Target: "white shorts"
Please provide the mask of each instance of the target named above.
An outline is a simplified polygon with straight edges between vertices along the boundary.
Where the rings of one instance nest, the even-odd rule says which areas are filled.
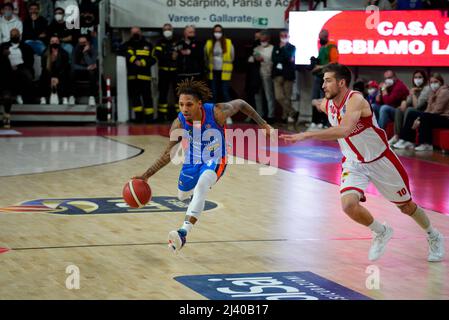
[[[341,185],[340,192],[342,196],[349,193],[357,193],[362,202],[366,201],[364,193],[370,181],[374,184],[378,191],[388,200],[398,205],[406,203],[411,200],[411,195],[409,185],[408,175],[398,157],[389,149],[383,157],[371,163],[360,163],[346,160],[342,165]]]

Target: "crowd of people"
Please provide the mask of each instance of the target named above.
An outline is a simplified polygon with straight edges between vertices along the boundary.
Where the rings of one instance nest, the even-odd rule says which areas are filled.
[[[19,104],[27,103],[56,104],[75,104],[77,96],[76,85],[81,81],[88,83],[89,105],[95,105],[95,99],[97,83],[97,45],[98,5],[95,1],[87,0],[45,0],[35,1],[13,0],[0,0],[0,99],[3,103],[5,111],[3,122],[5,126],[9,127],[11,106],[15,102]]]

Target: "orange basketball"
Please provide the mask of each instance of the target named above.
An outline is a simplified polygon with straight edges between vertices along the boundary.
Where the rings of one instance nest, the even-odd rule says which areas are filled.
[[[145,206],[151,199],[151,189],[147,182],[143,180],[139,179],[133,179],[126,183],[123,189],[123,198],[128,205],[133,208],[141,208]]]

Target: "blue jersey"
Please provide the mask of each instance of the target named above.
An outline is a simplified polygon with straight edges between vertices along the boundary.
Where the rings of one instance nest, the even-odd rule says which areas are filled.
[[[214,109],[215,105],[211,103],[202,104],[202,121],[196,125],[186,120],[181,111],[178,115],[178,118],[182,125],[182,128],[186,130],[185,136],[183,138],[189,142],[185,154],[185,164],[204,164],[221,161],[227,154],[224,127],[217,123],[214,116]]]

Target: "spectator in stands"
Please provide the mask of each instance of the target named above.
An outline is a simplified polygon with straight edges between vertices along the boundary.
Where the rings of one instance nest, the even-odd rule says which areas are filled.
[[[367,83],[365,79],[363,78],[359,78],[355,80],[352,87],[354,91],[355,90],[361,92],[366,99],[367,95]]]
[[[9,36],[10,40],[0,45],[0,82],[2,85],[3,90],[2,95],[4,102],[5,113],[4,120],[5,125],[9,127],[10,112],[13,101],[13,96],[19,94],[24,97],[25,102],[30,102],[32,83],[34,72],[33,68],[34,60],[34,54],[32,48],[26,44],[21,39],[21,35],[19,29],[12,29]]]
[[[37,4],[38,2],[40,5],[40,15],[46,19],[48,23],[52,21],[54,17],[54,1],[52,0],[37,0]]]
[[[71,84],[72,88],[76,87],[77,81],[82,80],[89,81],[89,90],[88,94],[89,96],[89,100],[88,104],[93,107],[96,103],[95,98],[97,91],[97,53],[91,44],[89,39],[85,36],[80,36],[78,39],[78,43],[73,52],[72,63]],[[74,96],[76,92],[72,91],[72,96]]]
[[[39,4],[34,2],[29,5],[29,16],[25,19],[23,27],[24,28],[23,39],[26,43],[32,47],[36,55],[42,56],[42,55],[46,48],[45,44],[47,35],[46,34],[46,30],[48,26],[48,23],[46,19],[40,15],[40,9]]]
[[[379,128],[386,129],[388,122],[394,121],[396,109],[400,106],[401,102],[406,99],[409,93],[409,89],[407,87],[396,75],[392,70],[387,70],[384,74],[384,82],[380,84],[380,91],[376,97],[376,101],[379,106],[378,111],[374,110],[379,114],[378,120]]]
[[[88,36],[91,40],[93,46],[98,53],[98,40],[97,36],[98,16],[98,9],[95,4],[93,4],[90,0],[87,2],[82,2],[80,6],[80,35]]]
[[[160,120],[173,120],[170,118],[168,101],[170,88],[172,88],[172,92],[176,95],[176,62],[178,55],[177,48],[176,50],[177,42],[173,36],[173,26],[167,22],[162,29],[163,38],[154,47],[152,55],[158,61],[158,87],[159,91],[158,112],[158,116]]]
[[[73,96],[68,101],[68,90],[70,75],[70,66],[68,53],[60,46],[60,39],[56,36],[51,36],[48,49],[44,52],[42,60],[42,72],[40,80],[40,91],[44,94],[41,98],[41,104],[46,104],[47,102],[46,97],[50,96],[50,104],[58,105],[61,97],[63,97],[63,105],[71,104],[75,104]]]
[[[64,8],[56,7],[54,13],[54,19],[50,24],[48,28],[48,33],[47,31],[48,36],[52,36],[57,35],[61,40],[61,45],[64,50],[68,53],[70,58],[71,58],[73,51],[73,45],[76,35],[74,30],[67,27],[67,24],[64,18],[65,14]]]
[[[291,98],[293,89],[293,85],[295,78],[295,57],[296,47],[289,42],[289,34],[287,30],[282,30],[280,33],[280,41],[279,45],[274,47],[272,57],[273,66],[272,73],[274,84],[274,92],[276,101],[283,107],[283,113],[282,120],[287,123],[295,123],[298,113],[292,106]]]
[[[130,105],[135,114],[135,120],[138,122],[144,122],[145,120],[149,123],[154,122],[154,111],[151,86],[151,66],[155,63],[155,59],[152,56],[152,45],[143,38],[141,29],[137,27],[133,27],[131,30],[131,38],[124,45],[124,55],[126,56],[128,77],[128,90],[130,101]]]
[[[196,39],[196,32],[194,26],[190,25],[185,27],[184,32],[184,37],[178,44],[177,49],[178,53],[177,62],[178,82],[192,77],[196,80],[202,80],[204,69],[204,54],[202,45]]]
[[[337,63],[339,58],[337,46],[334,42],[329,40],[329,32],[323,28],[319,34],[320,47],[318,56],[317,58],[313,57],[311,58],[313,68],[312,70],[313,78],[312,99],[320,99],[324,97],[324,93],[322,89],[323,81],[323,75],[322,70],[327,64],[332,63]],[[312,122],[309,128],[310,130],[321,129],[328,126],[328,122],[326,114],[322,113],[316,108],[312,108]]]
[[[379,106],[377,104],[376,99],[378,92],[379,87],[378,83],[374,80],[370,80],[367,85],[367,99],[374,111],[377,110],[379,110]],[[378,114],[376,114],[376,119],[378,118]]]
[[[423,111],[426,109],[429,97],[431,90],[428,84],[428,77],[426,72],[422,70],[417,70],[413,73],[412,80],[412,87],[408,96],[407,99],[402,101],[400,107],[396,109],[395,115],[395,119],[394,136],[389,140],[389,144],[393,145],[399,142],[399,136],[402,128],[404,124],[404,119],[409,111],[414,109],[416,110]],[[403,143],[404,141],[400,142]]]
[[[14,13],[14,8],[12,3],[5,3],[3,6],[3,16],[0,20],[0,43],[10,42],[10,35],[12,29],[17,29],[22,35],[23,29],[23,24],[20,20]]]
[[[366,2],[366,6],[368,6],[373,5],[378,7],[380,11],[381,10],[391,10],[393,9],[391,4],[390,1],[386,0],[367,0]]]
[[[259,91],[256,95],[257,112],[263,117],[262,95],[264,95],[267,101],[268,111],[267,122],[271,124],[275,122],[275,114],[274,95],[272,73],[273,65],[272,58],[274,46],[270,43],[270,35],[268,31],[265,30],[261,32],[260,41],[260,45],[254,49],[254,54],[253,52],[254,59],[260,63],[260,73],[262,85]]]
[[[432,141],[432,130],[435,128],[449,128],[449,86],[445,85],[443,77],[438,73],[433,73],[430,78],[430,85],[431,91],[426,110],[423,112],[416,109],[410,109],[405,118],[405,124],[401,131],[400,137],[404,142],[395,144],[394,147],[398,149],[407,149],[415,147],[416,135],[415,129],[419,131],[419,145],[413,149],[416,151],[429,151],[433,150]]]
[[[235,55],[234,48],[231,40],[225,36],[223,28],[221,25],[217,24],[212,28],[212,38],[207,40],[204,50],[208,75],[208,80],[210,81],[214,102],[218,102],[220,96],[223,102],[227,102],[231,100],[230,91],[230,86],[233,68],[233,63]]]
[[[0,7],[7,3],[9,3],[12,5],[13,9],[13,13],[17,18],[23,22],[27,16],[27,14],[26,5],[24,0],[0,0]]]

